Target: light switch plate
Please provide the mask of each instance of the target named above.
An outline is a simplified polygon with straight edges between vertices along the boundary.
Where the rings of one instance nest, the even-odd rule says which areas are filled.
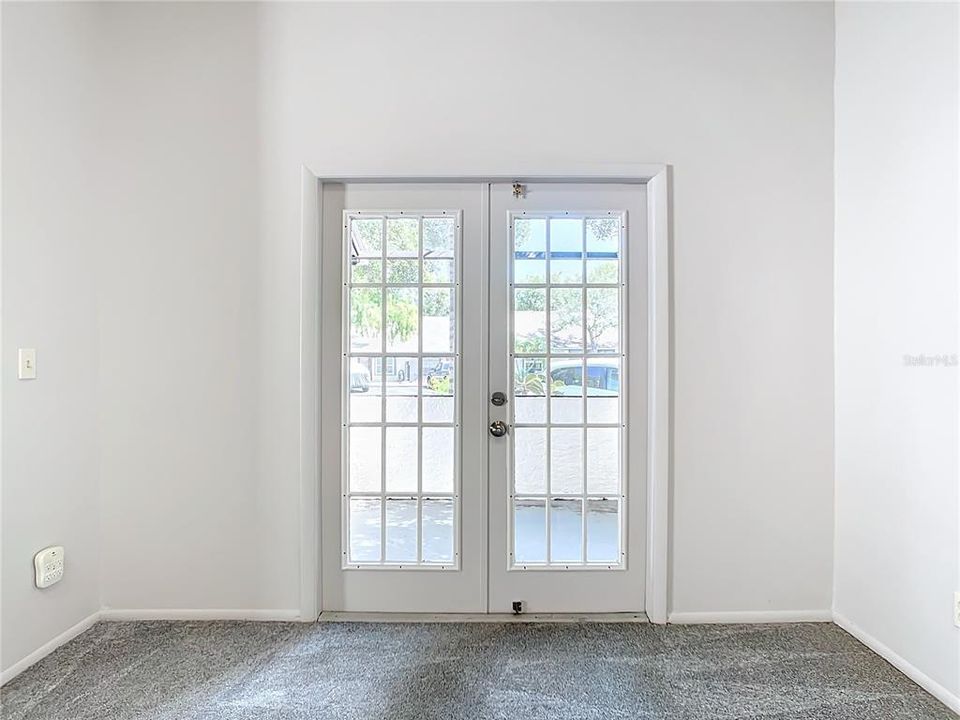
[[[36,586],[41,589],[48,587],[58,582],[62,579],[64,571],[64,548],[60,546],[51,546],[38,552],[34,558]]]
[[[36,350],[33,348],[20,348],[18,352],[18,379],[23,380],[36,379],[37,375],[36,370]]]

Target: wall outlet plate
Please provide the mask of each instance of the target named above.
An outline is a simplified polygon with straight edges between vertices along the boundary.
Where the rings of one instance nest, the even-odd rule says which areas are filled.
[[[35,582],[38,589],[46,588],[58,582],[62,579],[64,571],[64,548],[60,546],[51,546],[40,551],[34,556],[35,574]]]

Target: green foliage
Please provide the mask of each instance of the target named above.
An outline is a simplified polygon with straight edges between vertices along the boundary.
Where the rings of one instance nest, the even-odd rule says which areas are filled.
[[[381,305],[381,292],[379,288],[365,288],[352,288],[351,295],[351,322],[354,328],[358,328],[361,335],[369,337],[379,334],[382,326]]]
[[[419,254],[419,238],[418,221],[413,218],[388,218],[387,223],[387,255],[411,255],[415,257]]]
[[[425,256],[446,257],[452,257],[455,233],[455,221],[451,218],[424,218],[423,223],[423,248]]]
[[[515,307],[516,311],[545,311],[545,291],[540,289],[521,288],[516,290]]]
[[[546,221],[543,219],[529,218],[519,218],[514,221],[514,246],[515,250],[520,252],[541,251],[545,251],[545,243]]]
[[[450,312],[451,298],[451,291],[447,289],[435,288],[425,288],[423,292],[423,311],[425,317],[437,317],[448,316]]]
[[[387,261],[387,282],[392,283],[417,283],[419,270],[417,259],[391,259]]]
[[[435,375],[431,376],[428,382],[428,386],[437,393],[443,395],[452,395],[452,378],[447,374],[442,375]]]
[[[353,282],[364,283],[379,283],[381,280],[381,275],[382,261],[378,259],[364,259],[355,263],[352,267],[351,273]]]
[[[420,223],[417,219],[405,217],[394,217],[386,219],[386,283],[415,284],[419,281]],[[387,300],[386,321],[388,338],[393,341],[405,341],[414,336],[418,329],[419,299],[418,288],[385,288]],[[358,333],[371,338],[382,332],[383,316],[381,288],[354,288],[351,292],[351,320]],[[424,250],[452,257],[456,223],[451,218],[425,218],[423,222]],[[381,253],[384,226],[382,218],[353,218],[350,229],[362,254]],[[423,314],[428,317],[448,317],[452,308],[451,289],[423,289]],[[352,267],[352,281],[357,282],[381,282],[382,259],[363,258]],[[430,267],[433,273],[444,272],[443,280],[453,280],[445,275],[446,268],[435,265]]]
[[[415,289],[398,289],[392,288],[387,291],[387,322],[389,339],[395,341],[404,341],[409,339],[417,330],[418,321]]]
[[[544,372],[541,370],[532,370],[515,376],[515,389],[514,391],[516,395],[542,396],[546,394],[545,389],[546,381]],[[555,392],[566,384],[561,380],[551,380],[550,385],[551,394]]]
[[[522,353],[531,353],[546,352],[546,341],[543,331],[523,338],[517,337],[515,340],[515,351]]]
[[[357,244],[361,255],[376,255],[381,254],[382,248],[382,237],[383,227],[381,218],[354,218],[351,222],[351,231],[353,239]]]

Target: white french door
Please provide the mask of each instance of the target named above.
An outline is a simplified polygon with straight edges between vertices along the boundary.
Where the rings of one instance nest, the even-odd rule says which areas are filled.
[[[519,601],[526,612],[628,612],[644,610],[644,494],[646,386],[646,258],[644,197],[635,185],[529,184],[516,193],[511,185],[494,185],[491,191],[490,258],[490,390],[503,392],[508,402],[490,408],[491,422],[502,421],[509,431],[489,444],[490,546],[489,611],[510,612]]]
[[[638,612],[643,610],[646,401],[646,277],[645,196],[641,185],[528,184],[517,194],[512,185],[491,183],[405,184],[354,183],[323,188],[321,428],[322,478],[322,604],[326,611],[453,613],[511,612],[518,601],[525,612]]]
[[[485,348],[481,316],[485,286],[483,234],[486,192],[479,184],[357,184],[323,188],[323,245],[321,410],[322,494],[322,602],[323,610],[377,612],[485,612],[485,482],[482,474],[484,423],[482,403]]]

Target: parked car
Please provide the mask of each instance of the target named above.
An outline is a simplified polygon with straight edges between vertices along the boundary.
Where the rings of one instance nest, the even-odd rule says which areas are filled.
[[[452,358],[446,358],[439,360],[433,367],[424,367],[424,386],[436,390],[441,383],[452,376],[454,366]]]
[[[352,361],[350,365],[350,391],[353,392],[365,393],[369,391],[370,381],[370,375],[367,369],[357,361]]]
[[[620,388],[620,369],[617,361],[591,360],[587,366],[587,382],[588,394],[592,396],[615,396],[619,394]],[[551,379],[552,395],[565,395],[580,396],[582,392],[583,367],[580,360],[554,362],[550,374]]]

